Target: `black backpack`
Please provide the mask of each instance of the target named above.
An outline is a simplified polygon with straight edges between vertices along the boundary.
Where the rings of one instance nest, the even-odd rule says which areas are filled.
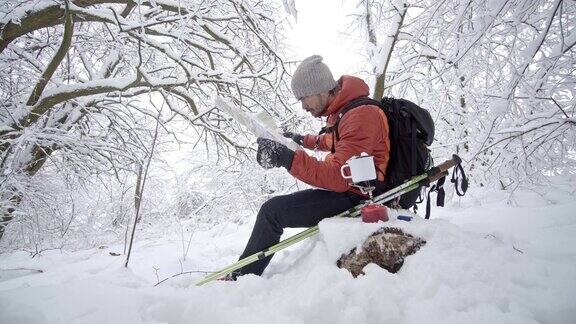
[[[347,103],[340,111],[335,125],[323,128],[320,133],[333,133],[339,141],[338,126],[341,119],[349,110],[364,105],[374,105],[380,107],[385,113],[388,118],[390,146],[390,156],[386,172],[385,181],[376,183],[376,195],[396,187],[416,175],[422,174],[432,166],[432,159],[428,147],[433,141],[435,129],[433,120],[429,112],[410,101],[404,99],[384,98],[380,101],[375,100],[368,97],[359,97]],[[414,190],[404,194],[391,204],[407,209],[416,205],[422,188],[418,188]],[[333,143],[332,152],[336,151]]]

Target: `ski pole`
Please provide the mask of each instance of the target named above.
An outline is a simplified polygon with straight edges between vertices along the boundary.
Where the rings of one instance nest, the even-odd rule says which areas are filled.
[[[267,257],[273,254],[305,239],[315,235],[319,232],[319,226],[317,225],[305,230],[274,245],[259,252],[255,253],[232,264],[224,268],[217,272],[210,274],[195,284],[199,286],[227,275],[247,265]],[[379,203],[384,203],[413,190],[423,185],[427,185],[435,181],[448,174],[448,170],[462,161],[457,155],[453,155],[452,159],[446,161],[438,166],[432,168],[424,174],[414,177],[405,183],[386,192],[376,197],[374,200]],[[332,217],[352,217],[360,215],[361,207],[366,204],[361,204]]]
[[[379,202],[381,200],[386,199],[390,196],[415,184],[422,185],[426,186],[442,177],[441,173],[447,172],[451,168],[461,163],[461,159],[457,154],[453,154],[452,158],[444,162],[437,166],[433,167],[429,170],[421,175],[415,176],[406,182],[374,198],[375,202]]]
[[[384,204],[385,203],[417,188],[421,186],[427,186],[431,183],[436,181],[442,177],[447,175],[449,169],[461,163],[461,158],[454,154],[451,159],[446,161],[439,165],[432,168],[425,173],[415,176],[406,182],[390,190],[375,197],[373,200],[376,203]],[[362,203],[354,207],[335,216],[336,217],[355,217],[359,215],[361,208],[365,206],[368,203]]]

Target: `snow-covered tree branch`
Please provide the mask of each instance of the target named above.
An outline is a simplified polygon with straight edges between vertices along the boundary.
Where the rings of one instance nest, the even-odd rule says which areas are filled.
[[[561,0],[539,1],[532,0],[487,2],[473,0],[427,1],[385,1],[364,1],[358,8],[358,21],[363,28],[367,46],[367,51],[375,89],[384,91],[384,95],[408,98],[431,110],[437,121],[437,155],[444,155],[444,150],[455,151],[465,157],[477,183],[505,183],[504,187],[528,181],[538,181],[544,173],[573,171],[576,134],[574,125],[576,88],[576,23],[576,2]],[[407,6],[405,13],[400,9]]]
[[[278,27],[273,19],[275,8],[257,1],[174,1],[166,0],[144,1],[120,0],[36,0],[32,1],[7,1],[2,4],[0,16],[0,63],[2,71],[0,78],[0,186],[1,204],[0,239],[6,225],[14,216],[19,204],[27,197],[27,179],[36,175],[50,158],[65,159],[73,156],[76,164],[99,165],[103,168],[124,168],[140,158],[144,141],[138,140],[140,129],[131,121],[143,118],[159,119],[162,128],[169,132],[168,122],[177,117],[188,122],[199,130],[201,140],[214,142],[218,151],[233,156],[247,149],[246,144],[236,140],[230,130],[232,126],[211,104],[216,93],[252,111],[266,111],[277,118],[290,109],[282,97],[286,89],[284,63],[276,52]],[[142,102],[143,97],[163,101],[168,109],[160,116],[153,106]]]

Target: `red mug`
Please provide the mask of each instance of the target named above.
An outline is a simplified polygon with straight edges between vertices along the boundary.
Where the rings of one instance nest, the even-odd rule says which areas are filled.
[[[378,204],[370,204],[361,208],[361,213],[362,221],[366,223],[375,223],[379,221],[385,222],[389,220],[388,215],[387,209],[385,206]]]

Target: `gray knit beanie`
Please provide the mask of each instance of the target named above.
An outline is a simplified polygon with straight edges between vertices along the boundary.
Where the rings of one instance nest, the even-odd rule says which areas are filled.
[[[295,97],[300,100],[303,97],[317,94],[331,90],[337,86],[337,84],[333,77],[331,72],[326,64],[322,63],[322,57],[318,55],[313,55],[303,60],[297,68],[292,78],[291,83],[292,91]]]

